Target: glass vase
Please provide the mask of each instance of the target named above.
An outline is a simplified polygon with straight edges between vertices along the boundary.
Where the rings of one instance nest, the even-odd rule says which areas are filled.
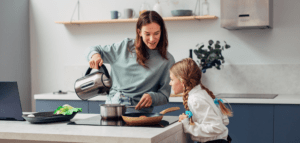
[[[203,16],[208,15],[209,15],[209,2],[208,4],[207,0],[205,0],[202,4],[201,11],[202,9],[202,14]]]

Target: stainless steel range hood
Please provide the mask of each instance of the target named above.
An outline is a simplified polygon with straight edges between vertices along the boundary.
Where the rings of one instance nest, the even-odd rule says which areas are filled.
[[[254,29],[258,28],[263,29],[268,29],[273,27],[273,0],[221,0],[221,27],[231,30],[244,29]]]

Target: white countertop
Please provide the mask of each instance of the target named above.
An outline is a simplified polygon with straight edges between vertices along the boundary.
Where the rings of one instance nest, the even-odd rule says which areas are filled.
[[[164,128],[157,128],[135,127],[128,127],[106,126],[96,126],[74,125],[67,125],[68,122],[60,122],[44,124],[32,124],[27,121],[12,121],[0,120],[0,141],[9,139],[14,140],[40,141],[71,142],[94,142],[117,143],[121,142],[130,143],[135,143],[170,142],[185,142],[185,135],[183,132],[182,124],[179,122],[174,123]],[[91,117],[99,115],[100,114],[87,114],[79,113],[70,121],[74,121]],[[22,114],[28,114],[32,112],[25,112]]]
[[[232,103],[236,103],[263,104],[300,104],[300,95],[293,95],[283,94],[279,94],[278,96],[273,99],[259,99],[239,98],[222,98],[224,102]],[[82,100],[74,93],[70,93],[70,92],[67,94],[55,94],[51,93],[39,94],[34,95],[34,99],[37,100]],[[89,99],[89,101],[104,101],[106,100],[106,96],[104,95],[100,95],[93,98]],[[170,97],[169,100],[169,102],[183,102],[183,101],[182,97]]]

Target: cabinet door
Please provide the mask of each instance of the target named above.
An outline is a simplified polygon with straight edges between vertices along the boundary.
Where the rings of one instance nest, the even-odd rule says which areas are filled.
[[[158,113],[168,108],[173,107],[180,107],[180,110],[175,111],[164,114],[167,116],[178,116],[186,111],[185,110],[185,109],[182,103],[183,102],[170,102],[167,104],[159,106],[155,106],[152,112],[154,113]]]
[[[36,112],[41,112],[56,111],[54,110],[58,108],[57,107],[65,105],[63,104],[68,104],[76,108],[82,108],[82,112],[79,113],[88,113],[88,101],[83,101],[67,100],[36,100]]]
[[[300,130],[300,105],[275,105],[275,109],[274,118],[275,116],[274,125],[274,137],[275,143],[300,143],[299,128]]]
[[[100,114],[100,106],[98,105],[103,104],[105,104],[105,101],[89,101],[89,113],[98,114]]]
[[[233,117],[229,117],[229,126],[228,124],[229,134],[232,138],[232,142],[237,143],[273,143],[273,105],[251,104],[230,104],[232,108],[233,113]]]

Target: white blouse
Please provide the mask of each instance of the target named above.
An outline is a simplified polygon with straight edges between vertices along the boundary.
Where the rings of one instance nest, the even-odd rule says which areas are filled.
[[[201,142],[205,142],[213,140],[222,139],[223,139],[227,140],[228,132],[228,128],[225,126],[229,124],[229,120],[227,116],[222,114],[220,108],[215,104],[213,100],[207,92],[203,89],[202,89],[200,85],[198,85],[192,89],[189,93],[188,102],[188,106],[190,110],[193,114],[192,119],[194,121],[195,125],[190,125],[189,123],[189,119],[187,118],[181,121],[183,124],[184,132],[187,133],[191,134],[191,139],[195,141]]]

